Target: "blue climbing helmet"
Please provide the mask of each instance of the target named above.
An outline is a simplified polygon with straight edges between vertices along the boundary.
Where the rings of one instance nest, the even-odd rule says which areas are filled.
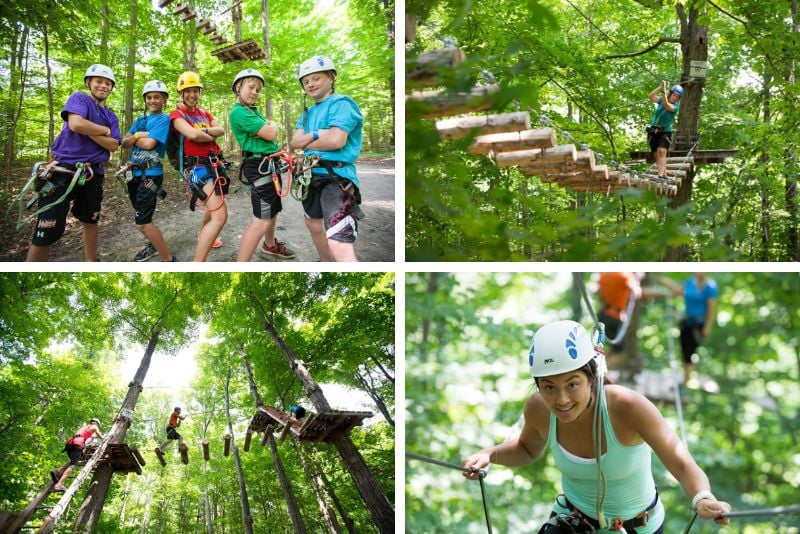
[[[671,88],[671,92],[676,94],[680,97],[682,97],[684,91],[681,85],[676,85],[675,85]]]

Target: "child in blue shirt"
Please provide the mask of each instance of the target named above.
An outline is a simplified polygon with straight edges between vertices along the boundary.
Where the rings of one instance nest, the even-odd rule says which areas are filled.
[[[319,162],[312,170],[312,178],[307,198],[303,202],[307,226],[322,261],[357,261],[354,246],[358,228],[357,221],[363,214],[358,206],[361,202],[357,173],[355,164],[361,151],[363,118],[358,105],[349,97],[335,93],[334,85],[337,73],[332,61],[327,56],[314,56],[300,65],[297,75],[306,97],[311,97],[316,104],[306,110],[297,123],[295,132],[290,144],[292,148],[304,150],[306,155],[319,157]]]
[[[135,223],[138,229],[149,241],[148,245],[134,256],[134,261],[145,261],[158,253],[163,261],[175,261],[160,230],[152,221],[158,197],[164,198],[167,194],[162,190],[163,178],[163,169],[161,161],[165,153],[170,124],[169,116],[163,113],[168,97],[167,85],[157,79],[145,83],[142,94],[148,113],[134,122],[127,135],[122,141],[123,149],[133,147],[128,164],[131,170],[132,176],[127,182],[128,194],[135,211]]]

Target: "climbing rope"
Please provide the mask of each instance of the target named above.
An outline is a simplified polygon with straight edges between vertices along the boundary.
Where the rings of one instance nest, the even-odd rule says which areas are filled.
[[[673,373],[673,387],[677,414],[680,432],[682,441],[688,450],[688,444],[683,416],[682,402],[679,385],[680,383],[678,366],[677,365],[677,359],[675,355],[675,343],[674,338],[667,329],[668,348],[670,363],[670,367]],[[673,316],[673,309],[670,303],[666,302],[666,323],[672,326]]]
[[[613,340],[607,340],[607,344],[615,345],[619,344],[624,338],[627,332],[627,330],[631,322],[637,299],[636,298],[635,293],[632,292],[628,301],[628,305],[626,311],[626,318],[620,327],[619,331]]]
[[[465,473],[472,473],[475,471],[463,467],[459,465],[446,462],[422,455],[410,452],[406,452],[405,455],[409,458],[452,469],[458,470]],[[488,533],[492,534],[492,530],[491,525],[485,487],[483,479],[486,477],[487,471],[481,468],[478,472],[484,511]]]

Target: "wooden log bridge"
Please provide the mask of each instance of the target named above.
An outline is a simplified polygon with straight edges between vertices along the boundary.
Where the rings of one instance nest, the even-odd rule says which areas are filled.
[[[224,437],[224,446],[223,455],[227,457],[231,454],[230,453],[232,437],[230,434],[225,434]]]
[[[179,450],[181,458],[182,464],[187,465],[189,461],[188,454],[188,447],[184,444],[180,444],[179,446]]]
[[[162,466],[166,466],[166,463],[163,451],[159,448],[156,448],[155,452],[159,461]]]
[[[309,414],[302,423],[297,421],[290,421],[289,415],[272,407],[260,405],[249,426],[255,432],[270,431],[280,425],[289,431],[301,441],[324,442],[331,442],[340,436],[349,432],[353,428],[362,424],[364,419],[372,417],[374,413],[367,411],[349,411],[331,410],[316,414]]]
[[[446,47],[435,50],[422,54],[415,58],[408,59],[406,63],[406,78],[408,85],[416,87],[432,87],[441,85],[440,74],[444,71],[451,69],[465,61],[466,57],[464,53],[457,47]]]
[[[531,125],[529,112],[515,112],[495,115],[484,115],[447,119],[439,121],[435,124],[441,139],[460,139],[475,133],[482,135],[489,134],[498,134],[508,132],[518,132],[524,130],[529,130]]]
[[[510,152],[536,148],[541,149],[555,147],[557,143],[556,139],[555,130],[551,128],[537,129],[480,135],[475,138],[475,142],[469,147],[469,152],[474,155],[483,155],[496,154],[502,152]]]
[[[203,439],[201,445],[202,445],[203,455],[204,460],[207,461],[210,459],[209,447],[209,443],[208,439]]]
[[[497,84],[474,87],[469,93],[450,93],[445,90],[414,92],[407,98],[407,109],[413,107],[417,109],[421,118],[433,118],[457,115],[469,112],[488,110],[493,106],[492,96],[500,90]]]

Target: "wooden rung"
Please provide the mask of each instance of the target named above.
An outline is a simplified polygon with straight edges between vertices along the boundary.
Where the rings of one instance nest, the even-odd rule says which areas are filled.
[[[443,90],[423,92],[414,92],[407,98],[407,116],[412,108],[423,118],[433,118],[456,115],[490,109],[493,104],[491,96],[501,90],[497,84],[474,87],[469,93],[448,93]]]
[[[203,439],[202,443],[203,456],[205,461],[208,461],[210,458],[209,447],[209,443],[208,439]]]
[[[202,29],[210,26],[212,24],[211,23],[210,19],[198,19],[196,23],[196,28],[198,29]]]
[[[173,0],[159,0],[158,8],[163,8],[173,2]]]
[[[249,429],[248,429],[246,433],[246,435],[244,445],[244,450],[245,452],[249,452],[252,437],[253,431]]]
[[[406,78],[407,82],[410,86],[423,87],[430,87],[441,85],[439,78],[439,74],[444,70],[451,69],[459,64],[463,63],[466,58],[465,54],[461,50],[456,47],[446,47],[422,54],[418,57],[407,60],[406,65]]]
[[[230,434],[225,434],[224,439],[224,451],[223,453],[225,457],[229,456],[232,437]]]
[[[162,466],[166,466],[166,464],[163,452],[159,449],[156,451],[157,457]]]
[[[555,131],[551,128],[543,128],[516,132],[498,133],[478,136],[470,147],[469,152],[474,155],[514,151],[536,148],[551,148],[557,145]]]
[[[174,15],[178,15],[186,12],[189,11],[189,4],[185,2],[179,4],[173,9],[172,14]]]
[[[181,17],[181,21],[185,23],[197,17],[196,11],[191,10]]]
[[[577,152],[574,144],[568,144],[566,145],[558,145],[550,149],[535,149],[502,153],[497,154],[496,161],[498,166],[505,167],[518,165],[522,166],[529,165],[539,162],[558,161],[575,161],[577,157]]]
[[[205,27],[201,29],[201,32],[205,35],[209,35],[207,34],[215,33],[217,30],[217,26],[216,28],[215,24],[211,23],[210,25]]]
[[[466,137],[471,134],[484,135],[511,132],[517,132],[530,129],[530,114],[526,112],[514,112],[502,114],[473,116],[441,120],[436,123],[437,130],[441,139],[458,139]]]
[[[131,451],[136,459],[138,461],[141,466],[145,466],[146,462],[137,447],[131,447]]]
[[[179,447],[180,456],[181,456],[182,463],[186,465],[189,461],[188,454],[188,448],[185,444],[181,444]]]

